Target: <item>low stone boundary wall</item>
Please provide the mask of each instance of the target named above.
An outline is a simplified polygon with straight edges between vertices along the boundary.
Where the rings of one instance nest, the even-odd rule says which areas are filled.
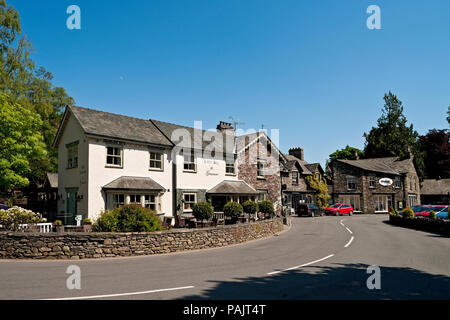
[[[424,217],[406,218],[399,216],[389,215],[389,223],[393,225],[408,228],[429,232],[434,233],[445,235],[450,235],[450,221],[448,221],[437,219],[432,219]]]
[[[0,232],[0,259],[77,259],[149,255],[218,247],[236,244],[271,236],[283,230],[283,224],[281,219],[272,219],[252,223],[231,225],[200,229],[176,229],[146,233],[99,233],[95,232],[87,233],[34,233]]]

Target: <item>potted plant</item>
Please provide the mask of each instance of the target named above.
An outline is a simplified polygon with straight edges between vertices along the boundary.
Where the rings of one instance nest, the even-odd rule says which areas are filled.
[[[226,220],[226,224],[230,223],[233,224],[237,222],[238,218],[243,212],[243,210],[242,205],[236,202],[228,202],[224,207],[224,212],[225,216],[229,218],[229,220]]]
[[[91,232],[92,230],[92,223],[90,219],[88,218],[87,218],[82,221],[83,231],[86,232]]]
[[[57,220],[53,222],[53,225],[58,233],[63,232],[64,232],[64,225],[62,225],[62,221],[61,220]]]
[[[196,220],[200,222],[202,227],[204,226],[204,220],[210,220],[214,213],[214,209],[212,205],[208,202],[200,202],[193,205],[193,214],[196,219]]]
[[[244,213],[248,215],[247,219],[246,219],[248,223],[254,216],[255,216],[258,210],[258,204],[254,201],[246,200],[242,205]]]

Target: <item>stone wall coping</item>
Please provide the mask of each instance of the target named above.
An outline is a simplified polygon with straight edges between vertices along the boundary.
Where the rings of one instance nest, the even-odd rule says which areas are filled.
[[[239,223],[228,225],[222,225],[214,227],[198,228],[177,228],[166,230],[147,232],[59,232],[42,233],[38,232],[22,232],[4,231],[0,231],[0,235],[6,235],[10,237],[47,237],[51,238],[58,237],[87,237],[92,238],[109,236],[110,237],[137,236],[166,235],[184,233],[200,233],[210,231],[217,231],[252,225],[277,221],[282,221],[282,218],[273,218],[254,222],[246,223]]]

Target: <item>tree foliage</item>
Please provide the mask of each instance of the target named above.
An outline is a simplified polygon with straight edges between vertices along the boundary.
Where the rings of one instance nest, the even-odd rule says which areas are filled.
[[[46,156],[47,152],[42,136],[38,129],[41,126],[42,122],[39,116],[28,109],[16,103],[11,102],[11,100],[5,93],[0,93],[0,117],[1,121],[0,130],[0,191],[6,191],[16,188],[27,186],[29,182],[28,177],[32,170],[32,163]]]
[[[450,142],[449,144],[450,134],[449,130],[442,130],[432,129],[425,135],[419,137],[421,149],[425,155],[425,173],[426,177],[435,179],[440,178],[450,178]]]
[[[325,179],[320,180],[317,175],[315,172],[312,176],[305,177],[309,187],[315,191],[316,198],[316,202],[317,204],[322,210],[328,207],[328,201],[330,197],[328,193],[328,189],[327,184]]]
[[[214,213],[214,209],[212,205],[208,202],[200,202],[193,205],[193,214],[195,218],[199,221],[208,220],[212,217]]]
[[[330,178],[329,173],[329,166],[332,161],[337,159],[348,160],[355,160],[359,157],[364,158],[363,151],[357,148],[347,145],[346,147],[342,149],[338,149],[333,153],[329,155],[329,159],[326,162],[325,166],[326,170],[325,175]]]
[[[364,155],[366,158],[387,157],[397,156],[404,159],[409,157],[409,147],[414,157],[414,163],[419,176],[422,180],[424,175],[424,157],[423,153],[420,149],[419,138],[418,132],[414,130],[413,125],[407,126],[407,120],[403,113],[403,106],[401,101],[393,94],[390,92],[383,97],[385,102],[381,117],[377,120],[377,127],[372,127],[369,133],[364,133],[365,143]]]
[[[32,50],[31,44],[22,33],[19,14],[14,8],[6,4],[6,0],[0,0],[0,92],[7,95],[14,105],[19,105],[39,116],[41,121],[36,130],[42,135],[47,153],[40,158],[33,158],[30,162],[31,169],[28,173],[28,181],[38,185],[45,177],[46,172],[55,172],[57,168],[57,151],[52,146],[53,139],[56,133],[65,105],[74,103],[73,99],[67,94],[64,88],[56,87],[52,84],[53,75],[42,67],[36,68],[35,64],[30,57]]]

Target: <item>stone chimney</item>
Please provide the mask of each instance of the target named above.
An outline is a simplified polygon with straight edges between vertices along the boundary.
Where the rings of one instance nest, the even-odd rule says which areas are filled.
[[[412,158],[414,157],[410,146],[408,146],[407,149],[408,156],[410,159],[414,159]]]
[[[232,125],[231,123],[227,123],[227,122],[220,121],[216,128],[218,132],[219,132],[223,134],[227,134],[234,135],[235,133],[235,129]]]
[[[290,148],[289,151],[289,155],[295,156],[296,157],[301,160],[304,160],[304,152],[302,148],[296,147],[298,148]]]
[[[356,149],[354,153],[355,155],[355,159],[357,160],[361,159],[359,157],[359,154],[357,150]]]

